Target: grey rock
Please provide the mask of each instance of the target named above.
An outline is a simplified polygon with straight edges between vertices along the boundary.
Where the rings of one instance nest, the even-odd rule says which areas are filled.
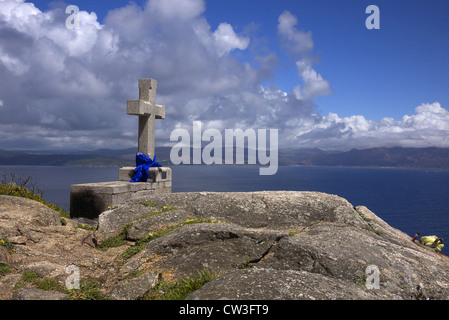
[[[149,272],[135,278],[121,281],[116,284],[110,293],[110,297],[115,300],[135,300],[141,298],[147,292],[151,289],[156,285],[159,278],[159,274],[155,272]]]
[[[13,296],[13,300],[69,300],[69,297],[65,294],[59,292],[53,291],[47,291],[35,288],[22,288],[14,292]]]
[[[362,286],[333,278],[324,276],[320,274],[293,270],[285,270],[265,269],[253,268],[255,269],[234,270],[204,285],[199,289],[188,296],[186,300],[344,300],[362,299],[367,300],[394,299],[398,299],[401,297],[388,293],[371,291]]]
[[[280,230],[309,226],[320,221],[337,222],[360,226],[368,224],[357,213],[351,204],[346,200],[338,196],[315,192],[275,191],[268,192],[226,192],[222,193],[206,192],[162,194],[146,198],[162,206],[169,206],[181,208],[192,213],[195,217],[208,218],[224,221],[248,228],[264,228]]]
[[[109,238],[119,233],[125,224],[140,222],[134,226],[140,230],[131,235],[134,239],[153,231],[156,220],[159,225],[182,221],[188,218],[212,219],[249,228],[263,228],[281,230],[295,230],[304,228],[320,221],[337,222],[345,223],[357,226],[368,226],[367,222],[363,220],[350,203],[346,200],[337,196],[314,192],[300,192],[274,191],[272,192],[229,192],[221,193],[205,192],[183,193],[171,193],[154,195],[143,198],[139,201],[133,201],[114,210],[106,212],[100,215],[99,220],[98,236],[100,240]],[[156,209],[160,209],[164,206],[176,208],[180,211],[170,211],[156,217],[147,216]],[[149,208],[138,204],[145,200],[153,202],[158,206]]]
[[[221,272],[232,269],[246,267],[251,264],[260,261],[277,241],[287,235],[276,231],[247,230],[241,227],[228,225],[204,223],[184,226],[175,230],[163,237],[153,241],[135,256],[130,258],[121,271],[125,274],[137,270],[160,270],[163,277],[176,277],[174,278],[193,276],[199,271],[206,269],[215,272]]]
[[[11,238],[20,235],[17,230],[26,226],[35,226],[39,227],[52,226],[57,226],[61,225],[60,215],[53,210],[38,202],[29,199],[0,195],[0,238]],[[15,209],[13,213],[10,212],[10,207]],[[14,220],[14,224],[10,222]]]
[[[41,276],[42,277],[47,278],[60,276],[65,274],[65,271],[66,267],[53,263],[46,261],[36,261],[38,262],[31,263],[23,267],[24,271],[31,271]]]
[[[172,279],[193,275],[199,270],[207,269],[225,274],[212,282],[219,281],[229,273],[248,268],[272,270],[275,275],[299,274],[302,284],[309,275],[312,283],[318,278],[344,291],[342,287],[362,289],[353,291],[359,299],[383,298],[418,299],[425,297],[432,299],[444,299],[449,296],[448,259],[410,241],[409,236],[390,226],[365,207],[354,208],[349,202],[337,196],[314,192],[281,192],[230,193],[176,193],[146,198],[160,206],[176,207],[176,210],[149,217],[141,216],[128,230],[128,235],[135,239],[145,236],[155,228],[181,221],[186,217],[225,221],[226,225],[218,224],[185,225],[150,243],[138,254],[127,261],[121,270],[125,274],[137,270],[160,270],[163,278]],[[367,266],[376,266],[379,270],[380,289],[366,292]],[[326,298],[355,298],[347,292],[337,294],[331,285],[328,292],[317,293],[326,286],[316,286],[316,291],[309,297]],[[237,283],[229,281],[229,288],[224,289],[230,299],[239,298],[228,293]],[[286,294],[296,297],[296,291]],[[278,294],[274,291],[272,298],[278,298]],[[247,286],[248,292],[253,292],[251,286]],[[280,275],[279,282],[284,281]]]
[[[447,299],[449,295],[449,258],[411,241],[410,236],[390,226],[364,206],[355,208],[347,201],[337,196],[314,192],[278,192],[224,193],[199,192],[189,193],[160,194],[130,201],[116,209],[104,213],[100,216],[98,229],[95,234],[101,241],[126,229],[126,241],[121,246],[102,251],[89,244],[94,232],[77,228],[72,220],[67,221],[67,226],[58,226],[51,212],[49,218],[39,216],[36,212],[46,210],[38,203],[6,198],[0,202],[0,238],[24,237],[25,245],[16,244],[14,255],[3,254],[3,260],[10,260],[11,272],[0,279],[0,297],[4,299],[33,297],[33,291],[26,295],[21,291],[13,290],[14,282],[19,281],[23,270],[32,270],[46,277],[56,277],[59,282],[68,278],[63,268],[69,265],[79,266],[82,276],[101,278],[101,291],[115,299],[137,299],[143,296],[155,282],[157,273],[167,282],[178,281],[183,277],[195,276],[205,269],[213,272],[218,276],[190,295],[189,299],[431,299]],[[142,250],[131,257],[125,258],[121,255],[137,241],[148,237],[149,233],[159,233],[160,237],[137,245]],[[369,288],[368,270],[374,266],[378,269],[379,287]],[[121,280],[135,271],[143,272],[142,276],[128,280]],[[186,219],[195,219],[203,223],[187,224]],[[205,223],[212,222],[222,221],[227,223]],[[161,235],[163,230],[171,231]]]
[[[0,264],[8,264],[10,263],[11,257],[9,252],[6,247],[2,246],[0,246]]]

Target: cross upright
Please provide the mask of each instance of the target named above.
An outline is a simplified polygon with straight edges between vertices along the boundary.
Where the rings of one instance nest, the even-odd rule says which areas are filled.
[[[127,100],[127,115],[136,115],[139,117],[138,140],[138,152],[145,154],[154,160],[155,150],[155,119],[165,119],[165,106],[156,105],[156,97],[157,81],[153,79],[139,79],[139,100]]]

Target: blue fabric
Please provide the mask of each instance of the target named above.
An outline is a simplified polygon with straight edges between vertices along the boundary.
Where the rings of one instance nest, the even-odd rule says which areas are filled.
[[[156,161],[156,156],[154,156],[154,160],[144,154],[143,154],[139,152],[136,155],[136,167],[134,170],[134,175],[130,182],[147,182],[147,181],[149,177],[149,168],[154,167],[163,167],[158,163]]]

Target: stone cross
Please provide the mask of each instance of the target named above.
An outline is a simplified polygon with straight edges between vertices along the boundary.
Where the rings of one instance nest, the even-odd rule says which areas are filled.
[[[153,79],[139,79],[139,100],[128,100],[127,105],[127,115],[135,115],[139,116],[138,141],[138,151],[148,156],[154,160],[155,150],[155,119],[165,119],[165,106],[156,105],[156,97],[157,81]]]

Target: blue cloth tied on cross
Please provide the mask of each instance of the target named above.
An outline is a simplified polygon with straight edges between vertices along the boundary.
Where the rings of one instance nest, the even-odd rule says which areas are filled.
[[[149,169],[152,167],[163,167],[158,163],[156,161],[156,157],[155,155],[153,160],[149,157],[139,152],[136,155],[136,167],[134,170],[134,175],[130,182],[147,182],[147,181],[149,177]]]

